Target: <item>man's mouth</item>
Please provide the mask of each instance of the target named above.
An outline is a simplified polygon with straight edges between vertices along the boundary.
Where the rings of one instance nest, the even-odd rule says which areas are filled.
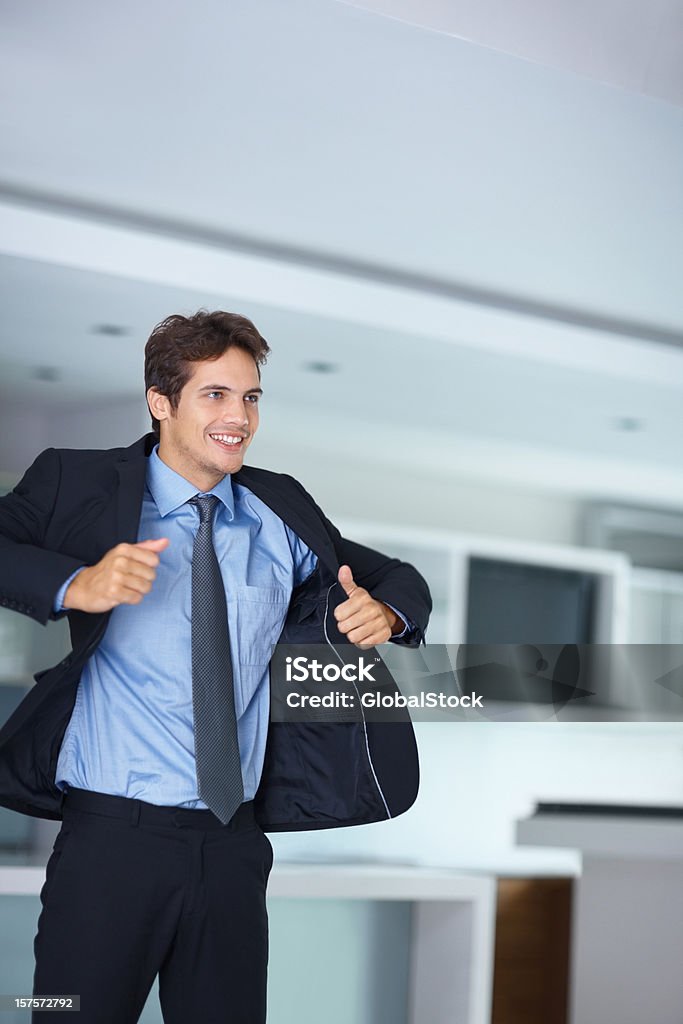
[[[213,433],[209,435],[213,441],[225,450],[234,451],[239,451],[245,439],[243,435],[238,435],[219,433]]]

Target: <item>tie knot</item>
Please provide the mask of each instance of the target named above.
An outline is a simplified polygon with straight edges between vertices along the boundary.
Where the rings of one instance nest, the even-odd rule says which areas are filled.
[[[198,508],[200,519],[200,525],[211,522],[215,508],[219,500],[215,495],[210,494],[208,495],[197,495],[189,502]]]

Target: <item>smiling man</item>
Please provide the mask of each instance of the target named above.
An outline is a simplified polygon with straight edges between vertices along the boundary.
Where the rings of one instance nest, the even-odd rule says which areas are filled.
[[[269,668],[276,642],[354,645],[364,650],[389,640],[415,645],[422,641],[431,605],[426,583],[412,567],[343,538],[294,478],[242,465],[259,424],[260,372],[270,348],[250,321],[233,313],[201,311],[190,317],[170,316],[155,328],[146,346],[145,379],[153,431],[128,448],[100,451],[46,450],[37,459],[11,494],[0,500],[0,598],[3,604],[42,622],[68,614],[73,650],[62,663],[36,676],[37,684],[0,732],[0,804],[36,816],[62,820],[41,893],[42,910],[35,939],[35,995],[79,994],[81,1024],[127,1024],[137,1021],[156,975],[165,1024],[260,1024],[265,1020],[268,938],[265,893],[273,853],[265,831],[329,828],[388,819],[410,807],[417,793],[417,758],[410,722],[269,722]]]
[[[161,393],[157,384],[148,390],[148,402],[156,420],[165,422],[164,436],[160,445],[160,457],[182,475],[208,485],[202,490],[208,490],[224,476],[236,472],[241,468],[246,451],[258,427],[258,403],[262,393],[256,364],[249,351],[235,346],[210,362],[195,364],[193,376],[173,406],[171,396]]]

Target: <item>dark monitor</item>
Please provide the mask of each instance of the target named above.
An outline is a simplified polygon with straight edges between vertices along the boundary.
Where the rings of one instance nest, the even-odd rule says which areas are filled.
[[[467,644],[588,644],[594,642],[594,616],[596,577],[591,573],[520,563],[472,557],[469,564],[466,639]]]
[[[590,573],[523,563],[472,557],[470,561],[467,600],[466,644],[458,650],[457,665],[460,685],[472,685],[489,701],[543,704],[592,698],[592,703],[600,703],[592,688],[592,651],[589,646],[594,640],[594,611],[596,604],[597,577]]]

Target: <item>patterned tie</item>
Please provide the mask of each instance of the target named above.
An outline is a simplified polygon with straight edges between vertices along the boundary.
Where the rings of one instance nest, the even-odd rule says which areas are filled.
[[[229,821],[243,800],[244,794],[238,741],[226,598],[221,574],[213,543],[212,532],[213,514],[219,499],[212,495],[199,495],[190,501],[198,508],[200,520],[194,543],[192,565],[192,613],[191,617],[192,681],[196,769],[199,796],[224,825]]]

